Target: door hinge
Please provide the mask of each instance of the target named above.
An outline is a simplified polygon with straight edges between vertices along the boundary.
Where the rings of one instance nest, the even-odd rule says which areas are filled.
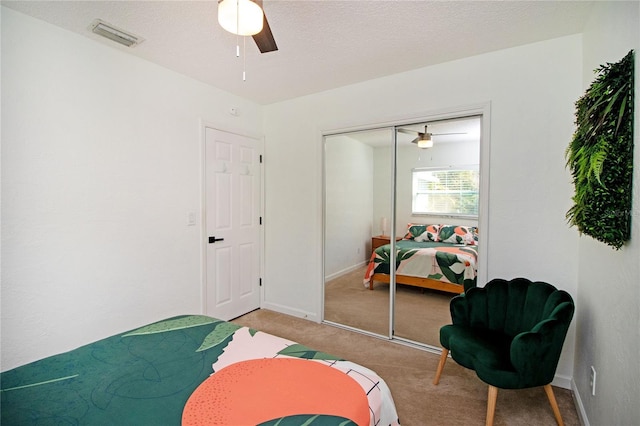
[[[262,225],[262,217],[259,217],[259,224]]]
[[[259,155],[259,163],[261,163],[262,165],[263,160],[263,156],[261,155]]]
[[[259,286],[262,286],[262,278],[259,278]]]

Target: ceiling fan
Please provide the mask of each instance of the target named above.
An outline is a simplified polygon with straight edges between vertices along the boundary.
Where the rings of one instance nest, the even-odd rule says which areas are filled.
[[[262,0],[218,0],[218,21],[223,28],[231,33],[243,36],[251,35],[260,51],[262,53],[270,52],[278,50],[276,43],[262,6]]]
[[[410,142],[417,144],[419,148],[431,148],[433,145],[433,141],[432,136],[449,135],[466,134],[466,132],[452,133],[429,133],[427,129],[427,125],[426,124],[424,132],[419,132],[419,131],[401,128],[397,128],[397,131],[402,133],[409,134],[416,134],[419,136],[414,139]]]
[[[263,12],[263,27],[262,31],[252,36],[261,53],[265,53],[278,50],[276,43],[268,22],[265,14]],[[262,8],[262,0],[252,0]]]

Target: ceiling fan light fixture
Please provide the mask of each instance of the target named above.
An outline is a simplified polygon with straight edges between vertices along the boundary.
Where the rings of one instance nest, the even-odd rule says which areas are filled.
[[[222,28],[229,32],[242,36],[249,36],[254,35],[262,31],[263,27],[264,15],[262,8],[257,4],[250,0],[220,0],[218,4],[218,21]]]
[[[431,134],[425,134],[424,136],[420,138],[417,142],[418,147],[421,148],[429,148],[433,147],[433,141],[431,137]]]

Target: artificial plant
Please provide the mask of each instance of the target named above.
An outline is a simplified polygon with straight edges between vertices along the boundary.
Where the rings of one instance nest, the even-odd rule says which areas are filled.
[[[633,164],[634,54],[633,50],[617,63],[608,63],[595,70],[597,76],[586,92],[576,103],[576,130],[566,152],[567,166],[571,169],[575,191],[573,198],[574,204],[566,214],[570,226],[576,226],[579,231],[618,249],[630,238],[631,228],[631,204]]]

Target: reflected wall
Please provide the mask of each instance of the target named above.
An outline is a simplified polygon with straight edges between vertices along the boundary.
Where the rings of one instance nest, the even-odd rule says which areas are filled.
[[[372,292],[363,285],[365,270],[372,251],[372,237],[380,232],[381,217],[391,218],[390,202],[391,198],[391,172],[392,128],[335,135],[325,137],[325,267],[324,320],[385,336],[389,336],[389,289]]]

